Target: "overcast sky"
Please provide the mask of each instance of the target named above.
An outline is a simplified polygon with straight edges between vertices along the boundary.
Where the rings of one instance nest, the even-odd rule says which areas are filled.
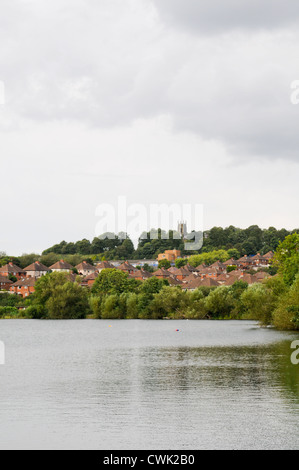
[[[0,33],[0,80],[4,82],[6,103],[0,106],[1,223],[0,250],[12,254],[39,252],[64,239],[68,241],[94,237],[97,220],[95,210],[100,203],[117,203],[117,196],[127,196],[129,203],[181,203],[204,204],[204,227],[233,225],[244,227],[258,223],[261,227],[298,228],[299,107],[290,103],[291,83],[299,78],[299,0],[1,0]]]

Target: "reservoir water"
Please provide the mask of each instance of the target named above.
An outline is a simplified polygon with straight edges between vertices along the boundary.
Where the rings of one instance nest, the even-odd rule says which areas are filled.
[[[9,320],[0,322],[0,341],[5,342],[6,364],[0,368],[0,449],[172,449],[299,449],[299,366],[291,363],[291,342],[299,338],[299,334],[278,332],[272,329],[261,329],[255,322],[221,321],[87,321],[33,321]]]

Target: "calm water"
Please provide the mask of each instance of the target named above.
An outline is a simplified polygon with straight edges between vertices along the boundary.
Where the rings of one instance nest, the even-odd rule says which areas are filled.
[[[0,366],[0,448],[101,449],[244,449],[263,448],[299,449],[299,367],[290,363],[290,344],[298,335],[260,328],[253,322],[164,321],[76,321],[70,322],[0,321],[0,339],[6,343],[6,366]]]

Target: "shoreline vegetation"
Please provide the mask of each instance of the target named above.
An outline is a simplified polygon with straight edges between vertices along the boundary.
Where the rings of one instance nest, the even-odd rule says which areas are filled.
[[[273,264],[277,270],[277,274],[261,283],[249,285],[240,279],[230,286],[207,287],[202,286],[193,291],[187,291],[182,286],[170,287],[168,281],[152,277],[142,282],[131,278],[126,273],[116,269],[104,269],[97,277],[91,289],[83,288],[78,281],[72,282],[67,274],[55,272],[43,276],[36,282],[34,294],[21,303],[19,297],[3,292],[0,297],[0,319],[110,319],[181,319],[198,320],[202,319],[221,320],[254,320],[265,326],[273,326],[278,329],[287,330],[299,330],[299,234],[293,233],[280,242],[275,253]]]

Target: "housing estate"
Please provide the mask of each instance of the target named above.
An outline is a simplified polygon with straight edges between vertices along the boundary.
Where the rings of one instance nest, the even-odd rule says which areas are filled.
[[[134,265],[127,261],[115,266],[112,262],[104,261],[96,265],[92,265],[84,261],[76,266],[76,272],[74,267],[63,260],[61,260],[48,268],[38,261],[23,269],[11,263],[0,268],[0,289],[26,298],[35,291],[35,284],[38,279],[50,272],[59,272],[68,273],[70,281],[75,282],[79,277],[82,287],[91,288],[100,273],[105,269],[118,269],[126,273],[130,279],[135,279],[143,282],[153,276],[159,279],[167,280],[170,286],[179,286],[183,289],[192,291],[202,286],[215,287],[223,285],[228,286],[232,285],[237,281],[241,280],[250,284],[261,282],[270,275],[263,270],[271,265],[271,261],[274,255],[272,251],[265,255],[245,256],[237,260],[231,259],[223,263],[218,261],[209,266],[205,265],[201,265],[196,268],[188,264],[180,268],[173,266],[168,269],[162,268],[151,273],[141,268],[137,269]],[[175,250],[176,256],[179,252]],[[13,282],[14,277],[17,281]]]

